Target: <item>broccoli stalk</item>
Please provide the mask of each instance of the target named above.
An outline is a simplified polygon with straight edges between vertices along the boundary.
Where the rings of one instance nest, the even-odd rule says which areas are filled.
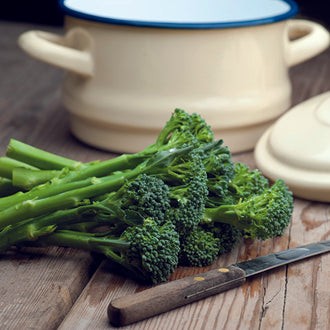
[[[86,205],[75,208],[62,210],[59,210],[53,213],[21,221],[15,224],[9,225],[0,232],[0,252],[4,252],[12,246],[29,241],[35,241],[42,236],[47,235],[53,232],[62,225],[68,225],[82,222],[85,220],[89,220],[93,219],[97,211],[97,206]]]
[[[32,190],[32,188],[42,184],[46,182],[62,175],[66,172],[65,167],[62,171],[54,170],[31,170],[31,169],[17,167],[17,168],[13,169],[12,174],[12,185],[24,191]]]
[[[58,196],[63,193],[70,191],[75,191],[78,189],[94,185],[94,184],[109,181],[113,182],[115,188],[119,188],[119,186],[126,180],[120,172],[116,175],[112,175],[111,177],[97,178],[93,177],[83,180],[64,184],[58,185],[54,185],[46,184],[45,183],[41,190],[39,186],[29,191],[24,193],[20,191],[12,195],[6,196],[0,199],[0,219],[2,216],[3,212],[8,212],[7,209],[11,208],[15,208],[15,206],[21,204],[28,203],[28,201],[34,201],[38,199],[43,199],[54,196]],[[0,228],[2,227],[0,223]]]
[[[173,273],[178,263],[178,255],[180,247],[179,238],[172,223],[168,221],[161,226],[151,219],[146,219],[142,226],[138,226],[128,227],[119,238],[111,236],[111,233],[85,233],[60,230],[44,237],[40,238],[39,243],[46,245],[52,245],[82,249],[99,253],[118,264],[128,271],[131,276],[136,279],[144,282],[156,284],[167,280],[171,273]]]
[[[216,222],[229,224],[244,232],[245,236],[250,237],[253,239],[258,238],[264,240],[278,235],[282,235],[285,229],[289,224],[293,208],[293,199],[292,194],[282,180],[278,180],[272,186],[261,193],[240,201],[236,204],[224,204],[217,207],[205,209],[204,216],[202,223],[207,224],[218,223]]]
[[[7,149],[6,155],[8,158],[16,160],[26,165],[22,167],[27,167],[31,166],[39,169],[54,170],[60,170],[63,168],[67,168],[71,170],[76,170],[85,166],[86,165],[78,161],[56,155],[29,145],[14,139],[10,139]]]
[[[0,199],[16,193],[19,191],[20,191],[20,189],[14,186],[11,180],[5,177],[0,177]]]
[[[162,152],[169,152],[173,150],[182,148],[186,149],[188,147],[192,149],[198,147],[203,144],[209,144],[213,142],[213,132],[201,117],[195,114],[189,115],[184,110],[176,109],[160,133],[155,143],[152,144],[139,153],[133,154],[124,154],[114,158],[88,166],[79,171],[71,172],[60,181],[65,182],[70,182],[76,180],[80,180],[87,177],[94,176],[98,177],[101,176],[108,175],[113,172],[133,169],[138,166],[143,162],[149,159]]]
[[[3,177],[10,179],[12,179],[12,171],[16,168],[27,168],[33,170],[37,170],[39,169],[33,166],[32,166],[20,161],[6,157],[0,157],[0,176]]]
[[[0,197],[7,196],[16,192],[20,190],[21,188],[19,185],[18,187],[14,181],[13,183],[13,171],[16,169],[21,168],[37,170],[39,169],[19,161],[6,157],[0,157]],[[41,180],[44,182],[44,179]]]

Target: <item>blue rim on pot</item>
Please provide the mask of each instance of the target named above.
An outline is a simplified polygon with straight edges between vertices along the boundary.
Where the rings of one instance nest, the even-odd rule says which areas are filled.
[[[147,27],[193,29],[202,29],[225,28],[240,27],[273,23],[291,18],[297,14],[299,10],[298,5],[292,0],[237,0],[228,2],[221,0],[207,0],[203,1],[197,0],[127,0],[60,0],[59,4],[64,14],[81,19],[111,24],[136,26]]]

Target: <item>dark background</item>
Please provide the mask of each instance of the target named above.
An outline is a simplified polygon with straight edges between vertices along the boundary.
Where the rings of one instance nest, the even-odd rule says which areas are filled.
[[[63,24],[63,16],[57,4],[57,0],[13,0],[9,1],[6,1],[6,5],[1,8],[0,13],[0,19],[6,20],[26,22],[30,22],[49,25],[57,25],[59,26]],[[296,2],[300,8],[299,16],[310,18],[330,28],[330,17],[329,0],[296,0]]]

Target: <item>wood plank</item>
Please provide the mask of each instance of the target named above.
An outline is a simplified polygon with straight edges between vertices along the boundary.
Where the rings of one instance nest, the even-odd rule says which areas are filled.
[[[25,248],[20,251],[10,252],[1,255],[0,260],[0,329],[56,329],[62,320],[70,309],[90,278],[90,274],[95,270],[95,266],[89,253],[82,251],[58,248],[57,247],[45,249]]]
[[[281,283],[280,287],[284,287],[285,279],[285,268],[270,275],[272,279],[270,284],[268,277],[260,276],[253,280],[249,280],[242,287],[197,302],[123,328],[124,329],[167,329],[171,328],[180,329],[220,329],[224,327],[229,329],[242,328],[255,328],[259,326],[260,318],[259,314],[264,304],[269,306],[273,300],[275,306],[275,298],[270,301],[264,301],[264,286],[274,288],[278,287],[278,283]],[[108,324],[106,311],[109,303],[113,298],[142,290],[135,282],[113,274],[108,269],[105,261],[95,274],[60,327],[61,330],[77,328],[82,329],[99,329],[116,328]],[[266,249],[265,243],[245,241],[231,253],[219,259],[212,267],[224,266],[240,260],[245,260],[247,255],[252,256],[257,256],[261,250],[265,253],[276,250],[282,250],[282,244],[286,244],[286,239],[279,239],[273,246],[273,239],[268,244]],[[174,279],[204,271],[207,269],[185,268],[179,268],[170,279]],[[272,296],[283,302],[283,295],[276,291]],[[95,296],[99,300],[97,305],[90,302],[95,300]],[[98,289],[98,285],[102,285],[102,289]]]
[[[293,329],[294,326],[298,329],[330,329],[330,254],[316,257],[306,261],[298,263],[288,268],[287,274],[286,293],[286,301],[284,313],[284,329]],[[295,212],[290,233],[290,247],[294,247],[298,245],[310,243],[315,241],[329,239],[330,231],[330,209],[329,204],[317,203],[311,203],[297,199],[296,203]]]

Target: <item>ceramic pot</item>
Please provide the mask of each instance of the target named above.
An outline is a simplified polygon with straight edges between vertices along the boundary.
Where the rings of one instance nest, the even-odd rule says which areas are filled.
[[[268,0],[240,1],[234,5],[224,1],[174,0],[163,1],[131,0],[119,1],[115,0],[101,1],[63,0],[59,3],[65,14],[65,34],[61,36],[42,31],[29,31],[20,36],[19,45],[31,56],[66,70],[63,86],[63,102],[70,114],[72,131],[81,140],[95,147],[122,152],[138,152],[154,141],[157,135],[175,108],[181,108],[191,113],[198,113],[210,124],[217,138],[222,138],[233,152],[252,149],[263,132],[291,106],[291,84],[288,72],[290,67],[317,55],[329,46],[329,33],[319,24],[310,21],[292,19],[297,13],[297,5],[289,0],[272,1]]]

